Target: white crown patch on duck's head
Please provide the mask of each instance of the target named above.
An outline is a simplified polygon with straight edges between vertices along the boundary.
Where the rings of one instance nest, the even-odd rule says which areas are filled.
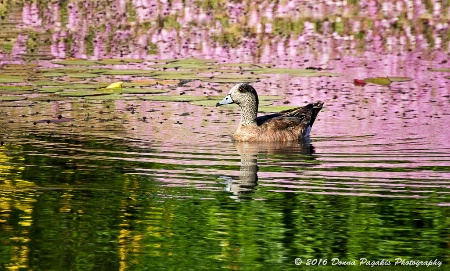
[[[256,106],[258,106],[259,102],[258,96],[255,89],[250,85],[246,83],[239,83],[241,84],[236,84],[230,91],[228,95],[221,101],[216,104],[216,106],[220,106],[221,105],[234,103],[238,104],[238,105],[250,99],[251,100],[252,98],[248,96],[252,96],[255,98],[253,98],[256,102]]]

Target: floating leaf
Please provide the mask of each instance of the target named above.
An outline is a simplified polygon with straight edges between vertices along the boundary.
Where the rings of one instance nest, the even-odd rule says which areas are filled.
[[[78,90],[74,91],[66,91],[55,93],[61,96],[76,97],[99,96],[102,95],[109,95],[112,93],[111,90],[94,90],[96,91],[88,90]]]
[[[4,64],[1,68],[1,70],[9,70],[13,71],[24,70],[30,70],[35,68],[39,65],[36,64],[28,63],[25,63],[21,64]]]
[[[66,73],[60,72],[47,72],[40,74],[41,76],[46,77],[62,77],[67,75]]]
[[[390,85],[391,81],[389,78],[385,77],[377,77],[373,78],[365,78],[364,81],[368,83],[371,83],[386,86]]]
[[[91,60],[75,59],[69,59],[65,60],[51,61],[55,64],[66,65],[73,65],[86,66],[101,65],[101,63],[99,63],[96,61]]]
[[[30,85],[24,86],[16,86],[4,85],[0,85],[0,91],[30,91],[34,90],[34,86],[28,86]]]
[[[97,68],[93,69],[88,69],[87,71],[90,73],[95,74],[99,74],[101,75],[108,71],[112,70],[110,69],[104,69],[100,68]]]
[[[43,101],[47,102],[52,101],[59,101],[66,100],[67,98],[62,96],[54,95],[38,95],[40,96],[36,96],[28,98],[27,100],[34,101]]]
[[[6,96],[0,95],[0,101],[18,101],[27,99],[27,97],[23,96]]]
[[[64,88],[59,86],[49,86],[47,87],[42,87],[38,89],[40,93],[41,92],[48,93],[53,93],[58,92],[64,90]]]
[[[34,82],[35,85],[39,87],[44,86],[57,86],[62,85],[62,83],[54,81],[49,80],[47,81],[40,81]]]
[[[409,77],[388,77],[389,80],[393,82],[401,82],[412,81],[413,79]]]
[[[139,87],[147,87],[156,83],[153,83],[156,81],[152,80],[141,80],[143,81],[139,81],[127,82],[125,86],[126,87],[132,87],[130,88]]]
[[[55,85],[58,86],[64,87],[64,89],[96,89],[100,87],[102,87],[103,86],[99,84],[97,85],[89,83],[90,84],[69,84]]]
[[[120,82],[116,82],[111,84],[106,87],[106,89],[122,88],[123,82],[119,81]]]
[[[450,72],[450,68],[429,68],[428,70],[430,71],[437,72]]]
[[[105,95],[87,96],[85,96],[86,99],[93,100],[123,100],[138,99],[135,97],[125,97],[117,93],[112,93],[114,94]]]
[[[163,93],[167,92],[166,90],[158,89],[149,89],[141,88],[143,89],[137,88],[122,88],[121,93],[126,94],[151,94],[155,93],[155,94],[159,93]]]
[[[5,75],[0,75],[0,83],[21,83],[26,81],[24,77],[15,76]]]

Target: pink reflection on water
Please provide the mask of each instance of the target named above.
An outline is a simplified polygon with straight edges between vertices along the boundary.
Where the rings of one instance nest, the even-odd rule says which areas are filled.
[[[245,2],[225,4],[226,24],[216,18],[212,10],[191,1],[162,2],[141,0],[132,2],[118,1],[109,6],[97,5],[88,1],[81,5],[77,3],[69,3],[67,7],[67,23],[62,22],[58,15],[61,7],[57,2],[47,7],[40,7],[35,3],[24,5],[22,15],[24,24],[30,27],[42,26],[50,31],[61,32],[60,27],[68,31],[67,35],[73,37],[70,52],[62,53],[58,38],[53,38],[53,47],[60,48],[52,51],[54,56],[89,57],[128,57],[152,59],[181,57],[198,57],[211,59],[241,61],[253,61],[286,65],[297,65],[295,58],[311,51],[315,56],[326,55],[325,59],[331,59],[331,55],[348,48],[355,50],[362,43],[356,36],[362,31],[365,50],[376,52],[404,52],[411,48],[419,50],[424,49],[448,50],[449,46],[443,44],[448,34],[449,22],[441,19],[450,9],[444,10],[438,1],[431,1],[431,10],[421,1],[360,1],[359,7],[349,5],[345,2],[285,1],[277,3],[262,2],[256,7]],[[275,33],[275,20],[282,18],[288,20],[302,20],[294,24],[302,24],[304,29],[299,33],[291,34],[284,37]],[[242,28],[255,35],[235,36],[239,41],[232,46],[217,42],[217,35],[224,33],[231,33]],[[91,56],[86,53],[86,43],[88,35],[96,35],[92,40],[98,41]],[[148,53],[148,40],[157,46],[157,54]],[[344,19],[357,8],[361,17]],[[174,20],[179,26],[166,26],[167,20]],[[263,54],[259,55],[256,50],[256,46],[262,46]],[[406,13],[410,22],[400,19]],[[258,43],[244,41],[248,38],[254,39]],[[369,26],[366,18],[373,22],[373,26]],[[270,58],[267,51],[275,54]],[[47,14],[40,18],[39,13]],[[127,9],[127,5],[131,5],[132,9]],[[342,24],[342,29],[335,27]],[[93,33],[88,31],[92,27]],[[322,20],[318,26],[318,20]]]
[[[40,10],[36,2],[31,2],[33,3],[25,3],[23,9],[22,13],[23,19],[24,24],[35,27],[40,26],[41,26],[42,22],[42,20],[39,15]]]

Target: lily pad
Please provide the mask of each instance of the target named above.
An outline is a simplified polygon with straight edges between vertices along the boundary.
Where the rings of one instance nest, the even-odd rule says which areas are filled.
[[[145,80],[142,81],[124,82],[124,85],[121,87],[131,88],[148,87],[154,84],[154,80],[149,80],[151,81]]]
[[[105,95],[87,96],[85,96],[86,99],[91,100],[105,100],[103,101],[110,100],[123,100],[138,99],[135,97],[125,97],[117,93],[112,93],[114,94]]]
[[[34,86],[28,86],[30,85],[22,86],[16,86],[4,85],[0,85],[0,91],[30,91],[34,90]]]
[[[93,74],[100,74],[100,75],[106,72],[111,70],[112,69],[100,68],[96,68],[92,69],[88,69],[85,71]]]
[[[105,86],[102,84],[68,84],[63,84],[58,86],[64,87],[64,89],[95,89]]]
[[[58,92],[55,94],[61,95],[59,96],[74,97],[83,97],[92,96],[111,95],[113,92],[110,90],[77,90],[73,91],[68,91]]]
[[[66,65],[71,65],[86,66],[103,65],[97,61],[90,60],[76,59],[70,60],[72,59],[68,59],[66,60],[61,60],[53,61],[51,62],[55,64]]]
[[[40,74],[41,76],[46,77],[62,77],[67,75],[66,73],[60,72],[48,72]]]
[[[379,84],[377,85],[388,86],[392,82],[389,78],[385,77],[377,77],[373,78],[365,78],[364,81],[368,83]]]
[[[409,77],[388,77],[389,80],[393,82],[401,82],[412,81],[413,79]]]
[[[1,70],[9,70],[13,71],[24,70],[30,70],[35,68],[39,65],[36,64],[28,63],[25,63],[21,64],[6,64],[1,67]]]
[[[5,101],[16,101],[25,100],[28,98],[24,96],[6,96],[0,95],[0,102]]]
[[[28,100],[33,101],[43,101],[47,102],[52,101],[62,101],[67,99],[66,97],[55,95],[49,94],[51,95],[41,95],[29,98],[28,99]]]
[[[121,93],[126,94],[152,94],[163,93],[167,92],[166,90],[158,89],[154,89],[136,88],[122,88],[121,91]]]
[[[39,81],[34,82],[32,83],[38,87],[47,86],[59,86],[63,84],[63,83],[58,82],[50,80],[41,80]]]
[[[5,75],[0,75],[0,83],[21,83],[26,81],[24,77],[15,76]]]
[[[48,93],[53,93],[61,91],[65,90],[64,89],[64,88],[60,86],[50,86],[46,87],[42,87],[38,89],[40,93],[41,92]]]
[[[450,72],[450,68],[430,68],[429,71],[438,72]]]

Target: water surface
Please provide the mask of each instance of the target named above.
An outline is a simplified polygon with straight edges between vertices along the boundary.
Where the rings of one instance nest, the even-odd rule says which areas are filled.
[[[251,8],[244,18],[245,5],[227,4],[227,20],[215,37],[210,27],[222,17],[210,11],[224,4],[211,1],[209,5],[170,2],[171,15],[165,14],[168,3],[159,3],[156,9],[145,8],[151,2],[105,1],[84,2],[64,1],[50,4],[22,4],[7,8],[2,18],[0,57],[0,262],[2,269],[23,270],[209,270],[214,269],[273,270],[303,270],[306,259],[327,259],[329,269],[333,258],[360,264],[361,257],[376,261],[390,261],[394,271],[395,259],[449,262],[450,151],[448,65],[448,7],[437,2],[415,2],[412,8],[406,3],[376,5],[372,2],[334,6],[322,3],[315,8],[301,3],[301,16],[282,17],[294,2],[288,1],[271,6],[264,2],[259,10]],[[315,123],[310,139],[303,142],[253,144],[232,142],[230,137],[239,122],[238,107],[216,107],[188,102],[157,100],[149,96],[209,97],[212,105],[239,81],[251,82],[260,95],[280,97],[267,103],[278,106],[299,105],[318,100],[325,101],[325,106]],[[124,81],[124,91],[106,95],[92,96],[76,92],[88,86],[88,92],[118,81]],[[369,77],[407,77],[388,86],[375,84],[355,85],[354,80]],[[233,28],[240,18],[255,28]],[[187,59],[193,57],[212,61],[173,62],[175,58]],[[123,19],[111,20],[114,13],[128,14]],[[294,258],[304,259],[302,266],[295,266]],[[309,69],[310,73],[278,68]],[[84,58],[94,62],[66,63]],[[294,22],[302,28],[289,28],[289,22]],[[159,24],[150,24],[159,13]],[[349,16],[361,8],[362,14]]]

